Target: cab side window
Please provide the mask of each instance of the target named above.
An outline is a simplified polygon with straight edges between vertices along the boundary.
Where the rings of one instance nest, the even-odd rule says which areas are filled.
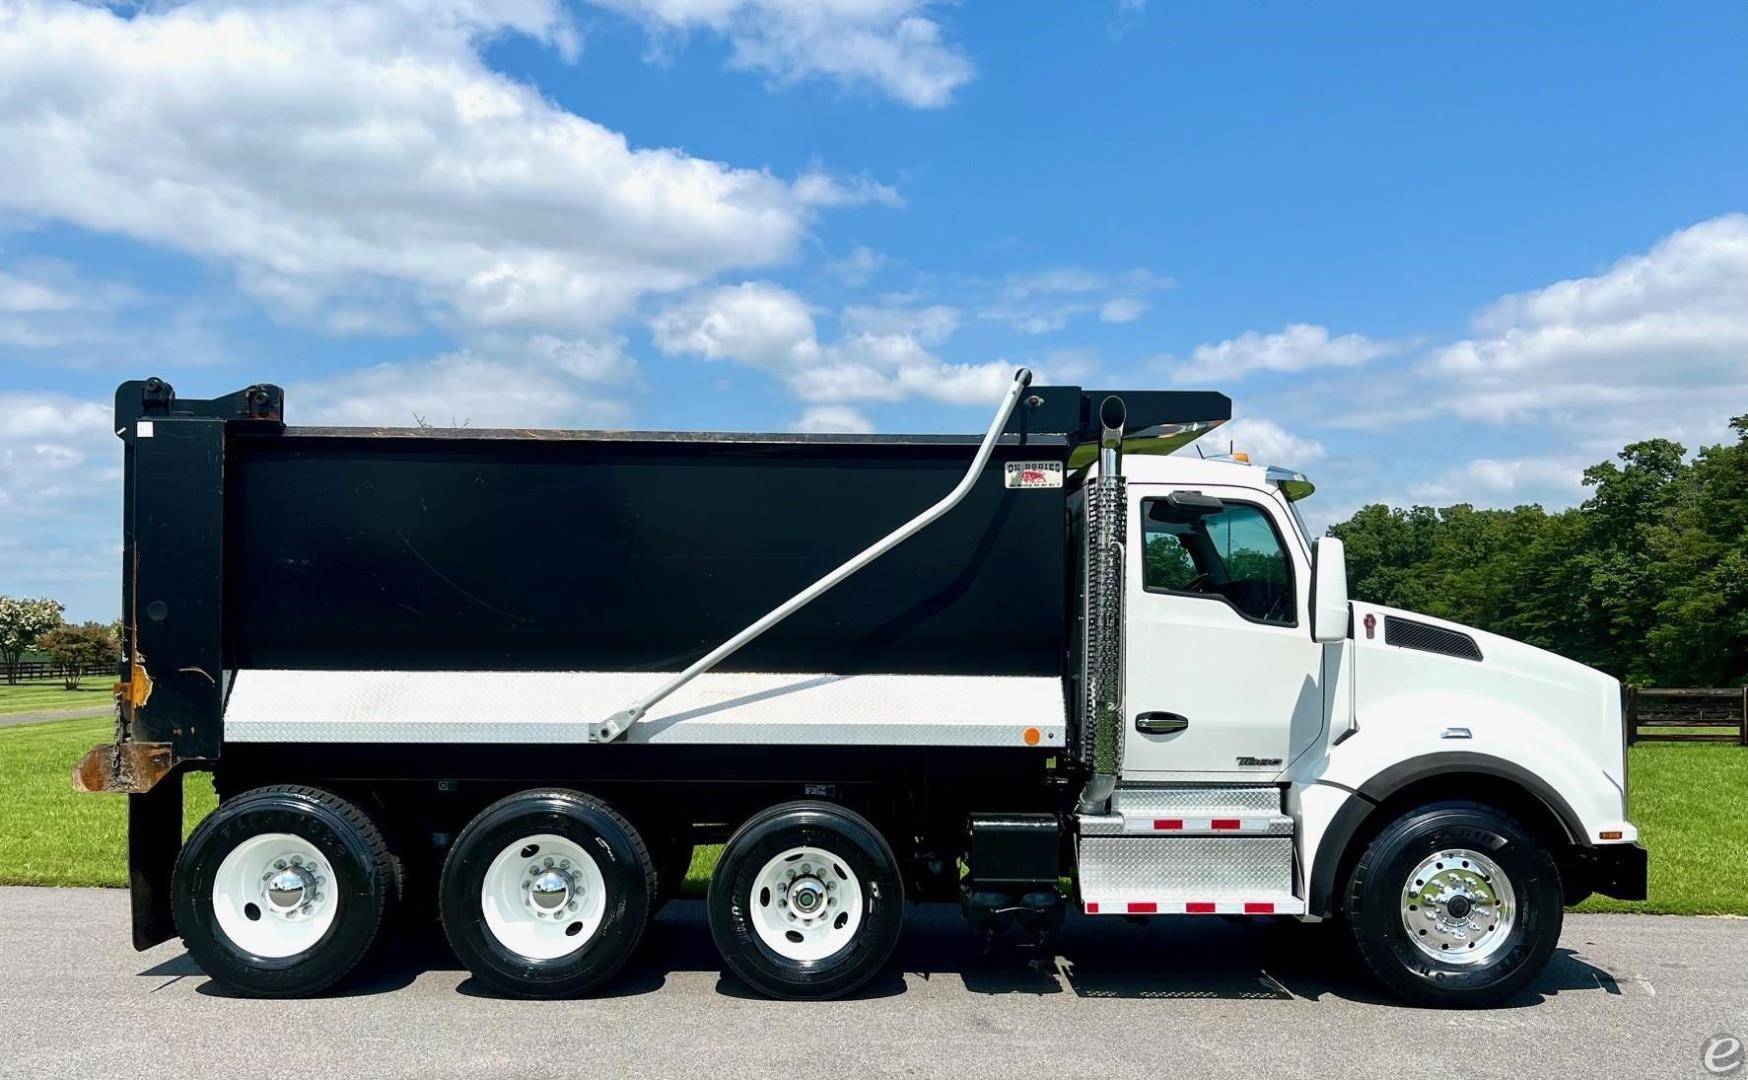
[[[1291,566],[1284,543],[1268,515],[1259,507],[1231,502],[1215,510],[1175,506],[1160,498],[1143,502],[1144,546],[1143,585],[1148,590],[1223,599],[1248,620],[1279,625],[1296,626],[1297,616]]]

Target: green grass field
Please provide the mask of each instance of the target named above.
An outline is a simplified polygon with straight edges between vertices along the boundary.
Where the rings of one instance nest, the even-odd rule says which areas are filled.
[[[26,681],[13,685],[0,681],[0,715],[27,713],[108,705],[112,700],[113,678],[87,677],[79,689],[67,691],[59,679]]]
[[[1631,750],[1632,816],[1651,851],[1651,900],[1634,904],[1592,897],[1578,911],[1634,911],[1669,914],[1748,914],[1748,897],[1739,886],[1748,879],[1748,750],[1739,747],[1669,744],[1636,746]],[[44,722],[0,729],[0,784],[5,792],[0,822],[0,884],[125,885],[126,879],[124,797],[76,794],[70,787],[71,768],[85,750],[111,737],[108,719]],[[185,819],[190,828],[217,804],[205,774],[193,774],[185,785]],[[685,892],[701,896],[720,848],[712,846],[696,851]]]

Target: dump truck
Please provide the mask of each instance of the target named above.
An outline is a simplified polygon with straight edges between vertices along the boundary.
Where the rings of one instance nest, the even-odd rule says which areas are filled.
[[[1341,540],[1312,534],[1297,509],[1314,485],[1296,470],[1183,451],[1232,416],[1222,393],[1037,387],[1020,369],[982,437],[287,426],[284,392],[268,383],[209,400],[181,398],[160,378],[120,385],[114,427],[124,447],[123,661],[114,738],[77,764],[78,789],[127,795],[134,947],[178,937],[208,975],[252,996],[311,996],[348,977],[395,928],[433,919],[482,987],[539,999],[583,995],[614,977],[683,880],[697,844],[722,844],[704,904],[727,971],[770,997],[823,1000],[854,992],[889,961],[908,903],[958,903],[973,932],[1022,948],[1043,943],[1068,916],[1331,920],[1380,983],[1414,1004],[1472,1007],[1505,998],[1534,979],[1556,947],[1564,907],[1593,892],[1643,899],[1648,858],[1629,819],[1620,685],[1602,672],[1481,630],[1349,597]],[[209,771],[220,803],[184,840],[182,780]]]

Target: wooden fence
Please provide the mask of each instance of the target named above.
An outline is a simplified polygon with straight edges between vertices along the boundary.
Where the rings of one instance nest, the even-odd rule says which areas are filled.
[[[1715,689],[1703,688],[1669,689],[1632,686],[1627,689],[1626,726],[1628,743],[1671,742],[1729,743],[1748,746],[1748,687]]]
[[[17,666],[17,678],[21,681],[61,678],[61,672],[52,662],[44,660],[22,660]],[[103,676],[118,676],[119,662],[103,664],[89,665],[80,672],[82,677]],[[4,670],[0,670],[0,679],[4,678]]]

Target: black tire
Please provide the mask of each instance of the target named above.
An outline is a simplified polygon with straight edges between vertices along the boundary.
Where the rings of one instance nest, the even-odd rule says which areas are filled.
[[[849,810],[823,802],[803,801],[774,806],[745,822],[727,842],[711,880],[707,902],[711,934],[729,970],[754,990],[778,999],[817,1000],[840,997],[857,990],[881,970],[897,942],[903,918],[903,886],[897,860],[885,838],[869,822]],[[820,960],[798,961],[781,956],[760,938],[752,923],[753,888],[760,869],[785,850],[805,845],[823,849],[840,858],[859,883],[864,915],[851,940],[836,952]]]
[[[1504,811],[1472,802],[1450,801],[1415,809],[1390,822],[1368,845],[1353,868],[1346,887],[1344,918],[1351,942],[1363,964],[1382,984],[1413,1004],[1437,1007],[1477,1007],[1497,1002],[1521,990],[1542,971],[1557,945],[1563,922],[1563,890],[1557,865],[1545,844],[1530,830]],[[1492,860],[1506,877],[1515,896],[1515,920],[1501,944],[1481,963],[1462,964],[1432,957],[1415,944],[1405,926],[1403,909],[1412,874],[1424,861],[1447,849],[1465,849]]]
[[[690,867],[694,852],[694,845],[688,840],[672,840],[662,846],[656,856],[657,885],[651,913],[652,917],[670,901],[679,895]]]
[[[444,862],[440,887],[441,918],[445,934],[458,957],[479,982],[500,993],[525,998],[559,998],[581,995],[603,984],[619,971],[640,943],[652,909],[656,875],[647,846],[635,828],[603,800],[566,789],[542,789],[512,795],[486,808],[461,831]],[[488,926],[481,902],[486,872],[501,852],[521,838],[538,834],[557,834],[584,848],[592,856],[605,884],[606,900],[598,928],[569,953],[550,959],[532,959],[508,948]]]
[[[179,855],[174,872],[173,911],[177,930],[191,956],[213,979],[252,997],[280,998],[311,996],[338,983],[354,970],[376,941],[384,916],[397,891],[398,869],[382,835],[368,816],[355,805],[329,792],[298,786],[274,786],[252,790],[224,802],[195,829]],[[337,904],[331,925],[314,946],[284,958],[255,955],[235,942],[225,932],[214,910],[214,884],[224,859],[244,841],[266,833],[288,833],[310,842],[327,860],[334,879],[324,884]],[[266,917],[258,904],[252,919]]]

